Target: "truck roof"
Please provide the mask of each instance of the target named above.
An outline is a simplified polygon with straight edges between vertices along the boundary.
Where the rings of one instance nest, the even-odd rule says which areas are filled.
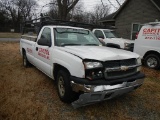
[[[84,28],[78,27],[66,26],[58,25],[45,25],[47,26],[55,28],[71,28],[78,29],[89,30]]]
[[[111,29],[106,29],[96,28],[92,30],[104,30],[111,31],[115,31]]]
[[[145,24],[143,25],[160,25],[160,22],[150,22]]]

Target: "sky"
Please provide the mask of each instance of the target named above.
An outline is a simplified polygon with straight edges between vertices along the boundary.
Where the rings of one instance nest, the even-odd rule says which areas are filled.
[[[98,4],[102,4],[101,0],[80,0],[79,2],[83,4],[85,9],[85,11],[92,11],[95,5],[96,6]],[[40,7],[39,7],[37,11],[39,11],[37,12],[41,11],[42,8],[42,12],[49,10],[48,9],[48,7],[43,7],[43,10],[42,7],[43,6],[49,3],[50,3],[51,0],[36,0]],[[111,12],[110,10],[111,13],[115,11],[117,9],[114,7],[118,7],[118,3],[117,5],[116,0],[110,0],[110,1],[111,1],[113,5],[112,6],[110,2],[109,3],[109,0],[104,0],[102,0],[104,5],[110,5],[111,6]],[[122,3],[124,0],[118,0]]]

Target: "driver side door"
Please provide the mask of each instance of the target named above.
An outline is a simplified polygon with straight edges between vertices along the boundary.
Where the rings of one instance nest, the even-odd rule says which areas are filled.
[[[52,65],[51,58],[52,42],[51,29],[49,27],[45,27],[42,31],[41,36],[39,36],[39,37],[36,44],[35,45],[35,63],[36,67],[42,71],[49,76],[51,76],[51,69]],[[50,43],[50,45],[48,45],[44,44],[45,42],[46,44],[46,41]],[[41,45],[40,42],[40,38],[41,40]]]

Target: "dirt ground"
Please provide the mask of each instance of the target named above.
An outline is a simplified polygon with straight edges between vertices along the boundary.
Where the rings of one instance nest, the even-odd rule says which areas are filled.
[[[145,83],[138,89],[130,93],[115,99],[95,104],[77,109],[73,109],[73,108],[70,104],[66,104],[61,102],[58,97],[56,88],[55,83],[51,79],[34,67],[24,68],[22,64],[22,58],[19,52],[19,43],[4,43],[0,42],[0,120],[60,120],[120,120],[160,120],[160,71],[153,70],[143,67],[142,70],[146,75]]]

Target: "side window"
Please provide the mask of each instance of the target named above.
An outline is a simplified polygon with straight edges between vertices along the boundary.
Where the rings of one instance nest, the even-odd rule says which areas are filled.
[[[40,39],[46,39],[50,41],[51,41],[51,29],[49,28],[44,28],[41,35]]]
[[[94,33],[97,38],[103,38],[104,40],[104,36],[102,32],[103,31],[97,30],[96,29]]]

